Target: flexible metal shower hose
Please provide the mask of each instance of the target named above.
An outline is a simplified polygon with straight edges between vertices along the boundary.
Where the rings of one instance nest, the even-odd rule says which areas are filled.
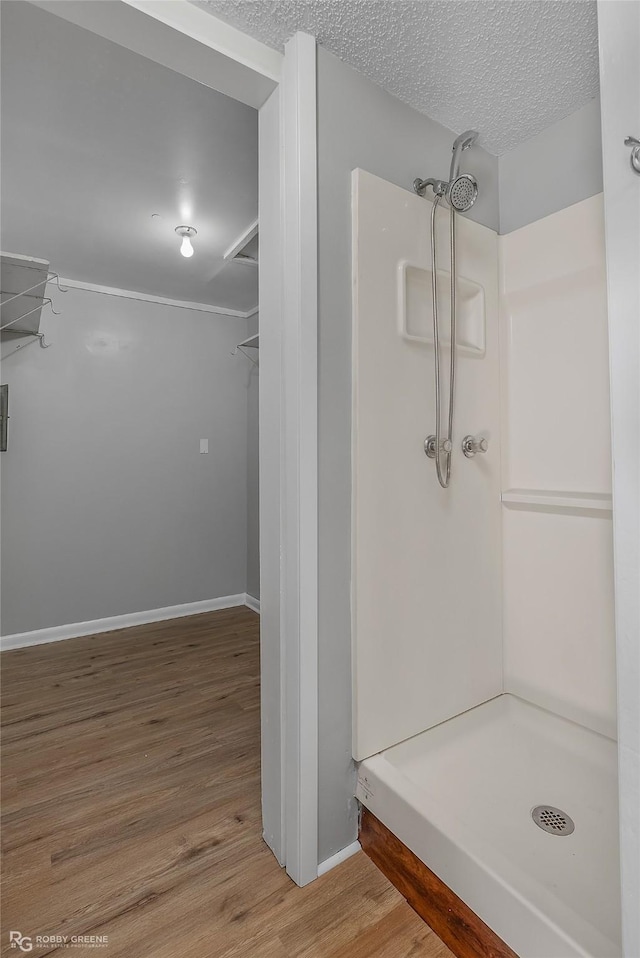
[[[435,462],[438,481],[443,488],[447,488],[450,482],[453,433],[456,357],[456,254],[455,213],[452,207],[449,211],[450,221],[451,298],[450,303],[450,320],[451,342],[449,397],[447,439],[450,447],[446,453],[446,465],[443,474],[441,440],[441,399],[440,364],[440,344],[437,293],[435,215],[441,198],[441,194],[435,194],[431,215],[431,251],[434,351],[436,435],[435,452]]]

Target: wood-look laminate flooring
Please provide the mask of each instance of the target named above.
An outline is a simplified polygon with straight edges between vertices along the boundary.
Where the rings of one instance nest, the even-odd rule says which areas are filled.
[[[17,930],[34,941],[32,955],[120,958],[398,958],[449,958],[451,953],[361,852],[302,890],[294,885],[261,840],[260,793],[258,616],[240,608],[2,653],[3,865],[2,956],[22,953],[9,945],[9,930]],[[108,935],[108,945],[98,948],[35,947],[36,935]]]

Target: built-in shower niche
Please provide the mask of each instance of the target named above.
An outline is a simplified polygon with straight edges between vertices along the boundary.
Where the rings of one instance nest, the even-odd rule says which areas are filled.
[[[398,293],[399,327],[401,335],[409,341],[433,345],[432,272],[404,260],[398,267]],[[456,289],[457,311],[457,325],[456,340],[459,351],[469,355],[482,356],[485,351],[485,298],[483,286],[459,275]],[[436,273],[437,279],[439,316],[448,318],[450,314],[451,293],[449,271],[437,269]],[[440,342],[450,343],[449,323],[446,319],[440,322]]]

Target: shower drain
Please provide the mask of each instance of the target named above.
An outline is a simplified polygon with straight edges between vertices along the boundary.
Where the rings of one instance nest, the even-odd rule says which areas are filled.
[[[574,823],[570,816],[563,811],[552,806],[542,805],[533,808],[531,815],[535,824],[543,830],[553,835],[569,835],[574,832],[575,827]]]

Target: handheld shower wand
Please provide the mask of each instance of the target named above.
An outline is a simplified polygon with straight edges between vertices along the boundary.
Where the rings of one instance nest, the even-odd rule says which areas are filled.
[[[453,153],[450,167],[449,180],[447,188],[447,197],[452,209],[462,213],[467,212],[474,204],[478,194],[478,187],[477,182],[471,174],[459,174],[460,160],[462,152],[470,148],[478,137],[478,132],[471,130],[463,133],[455,139],[453,146]]]
[[[477,131],[470,130],[461,134],[455,139],[452,149],[452,158],[450,168],[449,181],[452,182],[459,174],[460,157],[462,152],[470,148],[477,139],[479,135]]]
[[[435,196],[445,196],[451,206],[456,212],[465,213],[471,208],[477,199],[478,191],[478,185],[476,179],[470,174],[459,174],[460,160],[461,154],[472,146],[478,137],[478,131],[469,130],[459,135],[453,143],[451,161],[448,182],[434,178],[422,179],[416,178],[413,184],[415,192],[422,196],[425,195],[427,187],[431,186]]]

